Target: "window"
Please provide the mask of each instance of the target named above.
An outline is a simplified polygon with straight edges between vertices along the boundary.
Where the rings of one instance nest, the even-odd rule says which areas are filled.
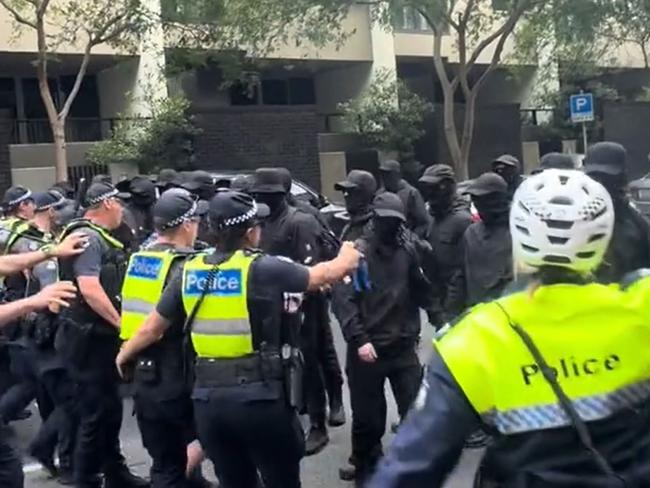
[[[258,105],[259,101],[259,91],[257,85],[247,84],[236,82],[230,88],[230,94],[231,104],[235,106]]]
[[[16,99],[15,86],[13,78],[0,78],[0,109],[16,109]]]
[[[315,88],[313,78],[289,78],[289,85],[290,105],[312,105],[316,103]]]
[[[316,103],[315,87],[313,78],[303,77],[296,77],[287,79],[277,78],[262,79],[259,84],[243,85],[245,84],[236,84],[231,87],[230,94],[231,104],[235,106],[248,105],[312,105]]]
[[[262,100],[264,105],[288,105],[289,101],[289,91],[288,82],[285,80],[262,80]]]
[[[72,118],[99,118],[100,114],[99,107],[99,100],[96,79],[94,75],[90,75],[85,77],[81,84],[80,89],[71,107],[69,116]],[[60,78],[59,82],[61,94],[66,98],[71,91],[77,76],[65,76]]]
[[[184,0],[161,0],[161,6],[162,18],[167,21],[184,23],[188,23],[204,21],[215,21],[219,19],[221,15],[223,7],[222,0],[194,0],[190,1]]]
[[[394,28],[398,30],[415,31],[425,31],[430,30],[425,18],[413,7],[403,7],[396,12]]]

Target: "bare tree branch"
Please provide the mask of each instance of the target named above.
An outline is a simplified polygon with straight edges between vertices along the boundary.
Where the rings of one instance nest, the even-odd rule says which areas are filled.
[[[35,30],[37,29],[36,23],[29,20],[25,17],[17,10],[14,7],[10,6],[8,0],[0,0],[0,4],[7,10],[18,23],[28,26]]]
[[[89,39],[86,45],[81,65],[77,73],[73,87],[67,97],[63,107],[57,116],[61,120],[66,120],[72,105],[79,91],[87,70],[88,65],[90,60],[91,52],[93,46],[90,39]]]

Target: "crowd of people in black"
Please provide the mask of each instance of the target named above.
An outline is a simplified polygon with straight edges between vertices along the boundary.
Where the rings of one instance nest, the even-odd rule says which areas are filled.
[[[492,162],[492,171],[477,177],[460,194],[453,168],[442,163],[429,166],[413,187],[402,176],[400,162],[383,161],[376,175],[356,169],[334,187],[343,194],[348,219],[340,235],[335,235],[318,209],[291,194],[292,175],[284,168],[261,168],[220,188],[206,170],[180,174],[167,168],[154,177],[138,176],[114,185],[109,176],[97,176],[85,191],[62,182],[39,194],[17,185],[4,193],[0,240],[3,254],[15,260],[17,268],[3,269],[0,362],[0,421],[6,424],[29,417],[29,406],[35,399],[42,424],[28,452],[61,483],[82,488],[176,487],[210,487],[200,470],[203,458],[210,459],[223,488],[283,488],[300,487],[300,458],[320,452],[329,443],[328,430],[347,423],[343,394],[345,372],[352,408],[352,433],[349,465],[340,468],[340,478],[362,485],[370,478],[382,456],[387,412],[385,382],[389,381],[401,420],[406,417],[422,384],[423,368],[418,353],[424,310],[431,326],[442,330],[466,310],[524,285],[513,266],[509,216],[514,193],[522,182],[521,165],[515,157],[505,154]],[[616,217],[612,242],[595,276],[603,283],[619,282],[627,272],[650,266],[650,226],[627,199],[626,150],[616,143],[598,143],[589,149],[583,170],[606,188],[614,204]],[[133,475],[126,466],[119,443],[123,395],[132,395],[143,442],[153,461],[150,482]],[[24,485],[19,459],[0,434],[0,487],[18,488]],[[569,155],[546,154],[535,173],[553,169],[574,169]],[[330,312],[336,317],[347,346],[344,367],[335,350]],[[218,289],[226,266],[235,268],[241,279],[216,293],[206,292],[213,280]],[[297,421],[300,412],[310,419],[306,433]],[[206,282],[193,293],[192,278]],[[229,295],[243,296],[243,302],[228,301]],[[22,304],[5,316],[2,308]]]

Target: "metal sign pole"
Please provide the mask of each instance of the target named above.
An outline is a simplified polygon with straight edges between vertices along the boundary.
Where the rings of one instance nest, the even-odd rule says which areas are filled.
[[[583,143],[583,154],[586,154],[588,145],[588,138],[587,134],[586,121],[582,123]]]

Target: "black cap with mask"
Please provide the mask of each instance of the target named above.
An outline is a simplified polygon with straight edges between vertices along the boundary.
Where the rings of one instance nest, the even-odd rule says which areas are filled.
[[[510,202],[508,185],[504,179],[499,175],[489,171],[473,181],[467,192],[472,198],[472,200],[483,222],[487,226],[508,224],[509,214]]]
[[[397,245],[399,242],[400,230],[406,221],[404,207],[402,200],[396,194],[389,192],[383,192],[375,197],[373,201],[373,209],[374,213],[373,226],[375,234],[379,241],[385,245]]]
[[[288,192],[286,181],[286,173],[279,168],[261,168],[255,171],[251,192],[255,197],[258,202],[265,204],[269,208],[272,218],[280,214],[288,206],[286,196]]]
[[[156,188],[154,183],[147,177],[138,175],[132,178],[129,185],[129,191],[132,196],[133,203],[142,207],[147,207],[154,204],[156,197]]]
[[[601,142],[595,144],[588,149],[584,161],[584,172],[592,178],[599,182],[607,189],[615,203],[627,201],[626,193],[627,181],[627,153],[624,147],[618,143],[608,142]]]
[[[418,181],[420,190],[424,199],[428,202],[431,213],[436,214],[444,214],[450,209],[456,193],[456,179],[454,171],[451,166],[443,164],[436,164],[425,169],[423,174]]]
[[[346,179],[335,184],[334,188],[344,194],[346,209],[353,219],[358,216],[361,217],[368,214],[370,206],[378,187],[375,177],[369,172],[360,170],[353,170],[348,173]]]

